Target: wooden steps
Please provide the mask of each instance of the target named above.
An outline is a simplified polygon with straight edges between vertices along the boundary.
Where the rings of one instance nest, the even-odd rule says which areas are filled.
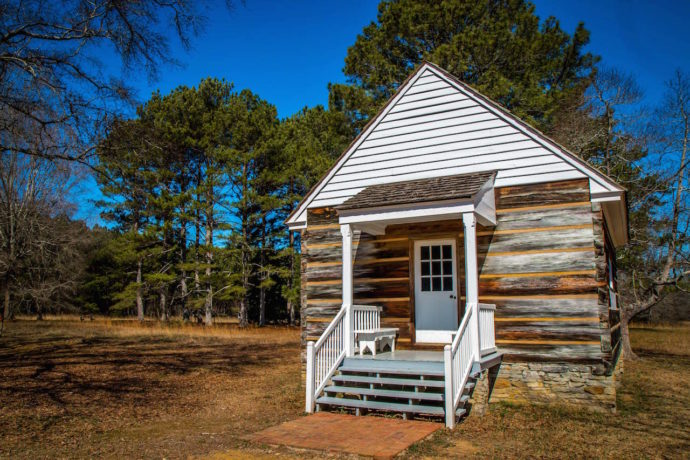
[[[340,369],[341,372],[365,372],[392,373],[398,375],[421,375],[439,377],[443,377],[444,373],[443,362],[419,361],[387,360],[364,359],[352,358],[346,358],[343,363]]]
[[[409,386],[435,388],[444,388],[444,382],[437,380],[427,380],[403,378],[383,377],[354,375],[337,375],[332,378],[333,381],[340,382],[345,382],[364,383],[390,385]]]
[[[423,360],[378,359],[354,357],[345,359],[339,368],[338,373],[331,378],[331,384],[326,387],[322,396],[316,399],[317,408],[321,410],[325,408],[338,408],[352,410],[358,415],[363,411],[378,411],[400,413],[405,417],[414,414],[437,417],[445,417],[444,392],[445,385],[443,361]],[[465,405],[469,399],[469,395],[475,384],[471,378],[466,385],[456,413],[458,417],[466,413]]]
[[[317,400],[318,404],[359,409],[375,410],[406,413],[415,413],[429,415],[444,416],[445,412],[443,407],[436,406],[418,405],[395,403],[372,401],[367,401],[356,399],[340,398],[326,397],[322,397]],[[459,407],[456,411],[456,416],[461,416],[465,414],[466,410]]]
[[[340,393],[354,395],[374,396],[390,398],[395,398],[413,400],[443,401],[444,398],[442,393],[433,393],[421,391],[403,391],[389,390],[363,387],[329,386],[324,389],[325,393]]]

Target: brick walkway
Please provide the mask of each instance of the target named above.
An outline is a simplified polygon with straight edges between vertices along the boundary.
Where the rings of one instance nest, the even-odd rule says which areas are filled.
[[[249,435],[247,439],[264,444],[279,445],[318,450],[342,452],[378,458],[391,458],[401,452],[415,442],[425,438],[443,426],[443,424],[420,421],[411,421],[369,416],[358,417],[350,415],[321,412],[307,416]]]

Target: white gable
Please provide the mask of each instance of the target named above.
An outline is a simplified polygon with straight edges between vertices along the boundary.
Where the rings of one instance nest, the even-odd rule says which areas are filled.
[[[339,205],[370,185],[493,170],[497,171],[495,187],[583,178],[590,178],[591,196],[623,192],[620,187],[563,149],[524,125],[507,113],[429,64],[424,64],[403,87],[342,157],[335,166],[305,199],[287,222],[294,228],[305,224],[307,208]]]

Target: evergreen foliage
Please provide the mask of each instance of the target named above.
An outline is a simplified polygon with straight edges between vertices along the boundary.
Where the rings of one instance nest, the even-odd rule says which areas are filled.
[[[330,106],[345,113],[359,129],[380,109],[417,65],[426,60],[433,62],[507,108],[520,118],[543,129],[549,129],[553,112],[573,93],[587,86],[588,78],[598,59],[583,49],[589,43],[589,33],[581,22],[572,35],[562,30],[557,19],[551,16],[542,21],[535,13],[535,6],[523,0],[447,0],[436,2],[413,0],[384,0],[379,4],[377,20],[366,26],[348,51],[343,71],[348,78],[348,84],[330,84]]]
[[[231,84],[222,80],[205,79],[195,88],[179,87],[166,96],[156,92],[148,102],[140,107],[134,120],[115,120],[108,135],[99,146],[99,183],[105,199],[100,203],[103,218],[111,222],[117,235],[107,246],[117,249],[118,257],[108,252],[94,255],[94,262],[101,261],[115,266],[125,275],[118,292],[110,297],[110,310],[129,311],[136,305],[141,320],[146,311],[163,319],[188,311],[211,325],[214,312],[237,314],[243,327],[253,320],[265,325],[267,319],[295,321],[299,295],[298,244],[282,223],[308,189],[332,163],[352,134],[349,124],[341,114],[329,112],[320,107],[305,110],[281,123],[273,106],[248,90],[235,92]],[[90,287],[104,286],[102,276],[89,281]]]

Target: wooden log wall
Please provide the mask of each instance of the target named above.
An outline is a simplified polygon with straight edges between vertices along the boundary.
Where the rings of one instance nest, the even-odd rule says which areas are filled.
[[[605,231],[601,209],[590,201],[588,180],[584,179],[496,189],[497,225],[491,228],[477,227],[480,302],[497,304],[496,323],[497,344],[506,355],[504,359],[522,361],[544,361],[605,362],[611,360],[611,339],[606,278]],[[464,246],[461,220],[389,226],[383,236],[354,233],[355,303],[383,305],[382,324],[401,329],[399,347],[404,348],[414,346],[414,292],[411,257],[414,238],[455,238],[458,251],[458,282],[461,304],[464,300]],[[307,229],[303,231],[303,340],[316,340],[341,306],[341,238],[336,211],[330,208],[309,209]]]
[[[396,327],[400,329],[400,345],[410,344],[409,303],[409,264],[408,239],[400,236],[374,236],[356,231],[353,237],[354,283],[354,300],[356,304],[379,305],[383,307],[382,323],[383,327]],[[340,308],[342,299],[342,238],[339,228],[336,212],[328,207],[309,210],[308,218],[309,226],[303,233],[303,259],[305,263],[302,288],[306,295],[302,310],[303,326],[303,340],[316,340]]]
[[[588,179],[500,188],[496,190],[497,226],[478,230],[480,301],[496,304],[496,331],[497,345],[505,354],[507,361],[606,361],[610,356],[610,337],[607,299],[602,298],[602,291],[606,292],[606,280],[601,209],[590,201]]]

